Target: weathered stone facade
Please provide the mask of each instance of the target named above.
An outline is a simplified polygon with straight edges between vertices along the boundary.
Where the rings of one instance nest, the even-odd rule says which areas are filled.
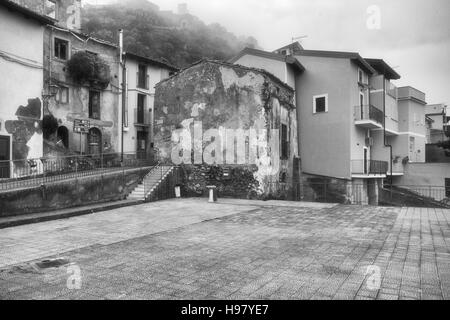
[[[56,25],[60,27],[79,31],[81,28],[81,0],[55,0],[51,1],[45,0],[8,0],[16,3],[23,7],[33,11],[39,14],[56,20]]]
[[[44,147],[44,156],[51,156],[61,152],[61,146],[63,146],[67,154],[92,154],[120,152],[120,124],[119,119],[120,107],[119,52],[117,46],[64,29],[47,27],[44,38],[44,82],[48,91],[53,86],[57,86],[58,90],[57,96],[50,99],[44,106],[44,117],[54,117],[58,123],[58,127],[46,137]],[[105,69],[102,81],[76,81],[68,66],[69,61],[78,53],[86,54],[101,62]],[[76,119],[90,121],[90,133],[81,135],[74,131],[74,123]],[[63,41],[67,46],[66,59],[56,56],[55,47],[58,41]],[[95,133],[95,141],[91,138]]]
[[[205,60],[191,66],[156,86],[155,107],[155,133],[154,138],[155,150],[162,161],[186,165],[187,171],[185,186],[188,192],[198,193],[208,184],[217,184],[222,194],[238,197],[269,197],[279,193],[281,187],[281,197],[286,197],[290,191],[294,180],[294,159],[298,157],[297,130],[296,112],[293,100],[294,94],[293,89],[274,76],[265,71],[216,61]],[[252,175],[244,182],[233,182],[235,178],[229,178],[237,168],[243,168]],[[227,173],[210,177],[206,172],[211,172],[211,168],[217,167]],[[177,142],[178,134],[189,134]],[[176,158],[182,154],[181,164]],[[203,171],[203,175],[198,172]]]

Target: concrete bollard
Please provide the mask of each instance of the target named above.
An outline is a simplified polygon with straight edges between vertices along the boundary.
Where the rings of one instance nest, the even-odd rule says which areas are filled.
[[[205,187],[209,190],[209,201],[207,202],[212,203],[217,202],[217,187],[215,186],[209,186]]]
[[[180,185],[176,185],[175,188],[175,194],[176,198],[181,198],[181,189]]]

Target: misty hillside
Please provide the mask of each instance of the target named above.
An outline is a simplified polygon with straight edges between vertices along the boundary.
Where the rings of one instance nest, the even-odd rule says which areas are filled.
[[[188,14],[180,15],[167,11],[160,11],[157,6],[145,0],[124,0],[119,4],[96,6],[88,5],[83,8],[83,32],[117,43],[117,29],[124,29],[124,38],[125,50],[150,57],[164,59],[173,64],[182,67],[190,64],[204,57],[223,60],[230,58],[246,46],[258,47],[257,41],[253,38],[237,37],[218,24],[207,25],[195,16]]]

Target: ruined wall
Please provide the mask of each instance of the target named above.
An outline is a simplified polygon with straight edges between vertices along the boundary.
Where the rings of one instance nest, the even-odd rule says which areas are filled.
[[[56,118],[60,127],[65,127],[69,130],[68,153],[89,153],[88,136],[83,134],[80,141],[80,135],[73,132],[74,120],[78,119],[89,120],[91,128],[97,128],[102,133],[102,153],[120,152],[119,103],[120,88],[118,52],[115,47],[97,42],[91,39],[82,37],[68,32],[50,28],[46,28],[44,49],[45,55],[45,83],[67,88],[69,93],[68,103],[64,103],[52,97],[44,107],[44,116],[52,116]],[[88,83],[81,84],[76,82],[68,71],[67,63],[74,54],[81,51],[94,53],[110,67],[109,83],[107,87],[99,87],[94,84]],[[89,118],[89,91],[100,91],[100,120]],[[69,42],[69,53],[67,61],[55,57],[54,50],[55,37]],[[46,156],[52,155],[57,138],[55,131],[47,143],[44,152]]]
[[[293,90],[255,70],[209,61],[205,61],[189,68],[174,77],[157,85],[155,100],[155,149],[163,161],[173,162],[173,157],[178,151],[173,147],[177,144],[173,139],[173,132],[182,130],[188,131],[191,138],[187,142],[193,148],[182,150],[184,163],[196,166],[189,169],[196,174],[188,175],[188,181],[194,179],[199,182],[194,184],[203,186],[208,180],[198,178],[198,172],[203,166],[212,165],[205,160],[205,156],[211,158],[211,154],[220,167],[235,165],[247,168],[257,183],[249,179],[248,184],[254,186],[243,193],[241,186],[235,188],[234,196],[247,197],[254,193],[262,197],[280,184],[280,176],[283,176],[283,183],[290,184],[293,179],[293,158],[298,156],[297,143],[297,125],[296,112],[293,106]],[[260,133],[266,130],[267,146],[259,150],[256,159],[252,159],[251,152],[255,147],[254,142],[248,135],[250,128]],[[272,129],[281,130],[281,124],[287,125],[289,140],[288,155],[287,159],[280,159],[280,134],[273,135]],[[246,136],[244,161],[239,162],[238,146],[234,137],[227,137],[227,130],[233,130],[237,136],[242,135]],[[205,133],[210,129],[215,129],[220,138],[213,140]],[[199,136],[204,138],[200,145],[195,141]],[[255,170],[248,168],[253,165]],[[267,151],[267,158],[263,155]]]
[[[27,19],[22,15],[0,7],[0,73],[3,77],[0,88],[0,136],[9,140],[11,153],[3,159],[8,160],[19,160],[42,157],[42,132],[41,128],[42,112],[43,64],[43,39],[44,27],[33,20]],[[11,176],[14,177],[24,162],[17,161],[14,165],[10,165]]]
[[[54,8],[47,6],[47,0],[8,0],[18,4],[41,15],[49,17],[56,20],[58,26],[74,30],[81,30],[81,0],[54,0],[56,7]]]

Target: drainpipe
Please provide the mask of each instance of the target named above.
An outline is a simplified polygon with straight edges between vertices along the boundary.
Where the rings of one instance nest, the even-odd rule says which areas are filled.
[[[383,122],[384,146],[390,148],[390,177],[391,193],[392,191],[392,187],[393,167],[393,158],[392,145],[388,144],[387,145],[386,132],[386,84],[385,67],[382,68],[384,68],[383,77],[383,116],[384,114]]]
[[[124,130],[125,112],[127,92],[127,73],[123,49],[123,30],[119,28],[119,55],[120,65],[122,69],[122,94],[121,121],[121,162],[123,166],[124,154]]]

